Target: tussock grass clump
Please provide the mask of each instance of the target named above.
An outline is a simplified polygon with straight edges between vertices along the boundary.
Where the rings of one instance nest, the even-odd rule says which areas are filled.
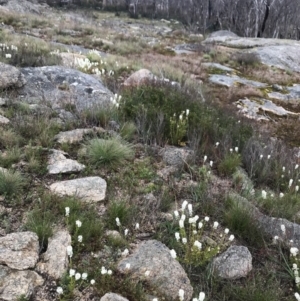
[[[262,231],[258,228],[257,224],[251,215],[251,212],[249,212],[249,208],[244,208],[242,204],[241,204],[233,197],[228,197],[226,201],[226,211],[224,215],[224,219],[227,226],[229,228],[235,233],[242,239],[252,246],[259,247],[264,246],[264,241]]]
[[[10,167],[13,163],[17,163],[19,160],[21,156],[21,149],[18,147],[11,147],[13,148],[8,148],[5,152],[5,153],[0,154],[0,166],[7,168]]]
[[[41,252],[43,252],[47,250],[48,243],[48,239],[53,235],[53,226],[56,220],[56,216],[50,211],[43,210],[43,208],[35,208],[34,210],[29,213],[25,227],[28,230],[36,233],[39,239],[40,251]]]
[[[90,140],[87,144],[87,149],[86,153],[89,163],[97,167],[104,166],[110,167],[112,168],[116,168],[120,166],[126,162],[124,161],[130,160],[134,158],[134,151],[132,145],[117,138],[113,138],[108,140],[104,139],[94,139]]]
[[[11,197],[14,195],[20,195],[26,183],[25,179],[22,175],[22,174],[17,171],[13,171],[9,170],[5,171],[0,169],[0,195],[5,195],[3,196]]]
[[[13,147],[18,145],[21,144],[22,140],[22,138],[16,132],[11,129],[1,129],[0,142],[0,147],[7,148]]]
[[[235,153],[229,153],[225,155],[225,156],[222,160],[218,166],[218,171],[222,174],[227,176],[231,176],[241,164],[241,157],[239,154]]]

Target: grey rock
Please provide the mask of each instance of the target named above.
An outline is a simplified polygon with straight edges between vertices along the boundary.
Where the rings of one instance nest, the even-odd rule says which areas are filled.
[[[236,34],[228,30],[221,30],[214,32],[209,35],[209,38],[222,37],[239,37]]]
[[[219,256],[214,259],[212,267],[215,274],[222,278],[229,279],[238,279],[247,276],[252,269],[252,258],[251,254],[247,248],[243,246],[231,246],[223,253]]]
[[[129,300],[125,298],[120,295],[113,293],[107,293],[99,300],[102,301],[127,301]]]
[[[230,87],[237,83],[238,83],[250,86],[257,88],[260,88],[267,87],[267,84],[251,80],[246,79],[235,75],[234,76],[214,74],[209,77],[209,81],[214,84],[222,85],[223,86]]]
[[[156,76],[154,76],[152,72],[147,69],[140,69],[132,74],[129,78],[127,78],[123,84],[125,86],[137,86],[145,84],[148,82],[150,82],[156,80]]]
[[[80,72],[80,71],[60,66],[44,66],[46,67],[26,68],[22,68],[21,71],[28,83],[19,91],[20,98],[29,103],[37,103],[42,102],[45,100],[50,101],[53,109],[62,108],[67,104],[71,104],[79,111],[90,109],[97,107],[107,107],[112,105],[110,98],[114,95],[102,84],[100,80],[91,75]],[[68,89],[63,88],[67,85]]]
[[[11,121],[9,119],[1,115],[0,116],[0,124],[7,124]]]
[[[64,156],[68,154],[58,150],[52,150],[52,154],[49,156],[47,169],[49,174],[62,174],[67,173],[78,172],[82,171],[85,167],[85,165],[78,163],[76,160],[68,159]]]
[[[71,237],[69,233],[65,230],[61,230],[56,233],[53,237],[49,239],[47,251],[43,255],[42,261],[37,264],[37,271],[42,273],[46,273],[55,279],[58,279],[62,277],[68,266],[68,258],[66,250],[67,246],[71,245]]]
[[[294,85],[290,87],[285,87],[281,89],[287,91],[287,93],[274,92],[268,93],[268,97],[278,100],[286,102],[294,101],[292,100],[299,101],[300,99],[300,84],[294,84]]]
[[[185,272],[177,260],[176,260],[171,257],[170,250],[165,245],[158,241],[154,240],[150,240],[140,244],[133,253],[119,262],[117,269],[119,272],[124,274],[129,273],[133,279],[143,279],[151,290],[155,291],[158,298],[165,298],[165,300],[174,300],[178,299],[178,295],[179,289],[183,289],[185,293],[184,298],[186,301],[191,299],[193,293],[193,289]],[[145,274],[146,270],[150,272],[150,275],[146,277]],[[126,264],[130,264],[130,269],[126,269]]]
[[[0,264],[4,264],[11,268],[18,270],[23,270],[35,267],[39,257],[39,246],[38,237],[34,232],[26,232],[12,233],[0,238]]]
[[[106,192],[106,187],[107,185],[105,180],[99,177],[85,177],[87,178],[82,178],[57,182],[50,185],[50,190],[54,193],[64,196],[74,196],[79,198],[87,202],[96,202],[104,200]]]
[[[235,70],[229,67],[222,65],[218,63],[202,63],[201,65],[206,68],[213,69],[217,69],[222,71],[231,73],[235,71]]]
[[[33,3],[33,1],[21,0],[23,1],[15,0],[9,0],[5,6],[7,8],[11,11],[15,13],[30,13],[41,14],[44,12],[49,12],[50,8],[49,6],[45,4],[41,5],[37,3]]]
[[[300,73],[300,61],[299,52],[300,42],[298,41],[282,39],[253,38],[243,38],[225,35],[209,36],[203,43],[206,44],[215,44],[215,43],[231,48],[245,49],[245,51],[249,52],[249,48],[252,48],[251,52],[255,53],[260,61],[264,64],[277,67],[281,69],[295,71]]]
[[[24,297],[29,299],[32,295],[36,287],[43,285],[44,281],[42,277],[37,274],[36,272],[28,270],[26,271],[18,271],[12,270],[7,267],[0,265],[0,300],[12,301],[19,300],[20,296],[24,295]]]
[[[295,116],[300,115],[299,113],[295,113],[287,110],[282,107],[275,104],[271,101],[266,99],[252,100],[245,98],[246,99],[241,99],[236,102],[237,106],[242,114],[249,118],[259,120],[269,120],[269,117],[265,114],[263,113],[270,113],[277,116],[282,117],[294,115]]]
[[[5,106],[7,102],[7,100],[3,98],[0,97],[0,106]]]
[[[69,131],[63,132],[61,132],[54,137],[55,141],[56,139],[59,144],[65,143],[71,143],[69,144],[77,143],[81,142],[84,138],[85,135],[95,133],[103,133],[106,131],[102,128],[88,128],[86,129],[77,129]]]
[[[192,160],[194,156],[194,152],[191,150],[187,148],[167,147],[160,152],[163,158],[164,163],[170,166],[174,166],[176,168],[183,168],[186,163],[190,163]]]
[[[282,45],[270,46],[260,47],[254,50],[258,57],[262,63],[269,66],[273,66],[277,67],[281,69],[294,71],[296,72],[300,72],[300,61],[299,52],[300,42],[296,45]]]
[[[10,65],[5,64],[0,62],[0,89],[13,88],[19,88],[23,86],[26,82],[26,81],[22,73],[16,68]]]

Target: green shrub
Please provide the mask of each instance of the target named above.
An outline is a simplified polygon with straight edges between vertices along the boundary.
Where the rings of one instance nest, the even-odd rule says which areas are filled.
[[[241,164],[241,157],[239,154],[235,153],[229,153],[225,155],[225,156],[219,164],[218,166],[218,170],[222,175],[229,176],[233,175],[236,170]]]
[[[137,129],[134,123],[132,122],[127,122],[121,127],[120,132],[120,134],[123,139],[127,141],[131,141],[133,138],[137,130]]]
[[[0,169],[0,195],[5,195],[3,196],[11,197],[14,195],[20,195],[26,183],[24,177],[17,171],[13,171],[9,170],[5,171]]]
[[[149,83],[147,85],[127,89],[123,91],[119,111],[121,117],[128,121],[132,121],[136,124],[138,133],[144,143],[155,143],[163,146],[167,143],[171,143],[178,144],[179,139],[181,144],[188,142],[198,150],[204,152],[208,155],[213,153],[213,147],[217,141],[221,143],[225,139],[229,145],[237,146],[242,150],[245,143],[252,135],[252,128],[243,122],[238,122],[235,117],[233,112],[222,112],[215,106],[210,105],[209,102],[204,103],[196,91],[191,90],[187,91],[172,85],[157,83]],[[185,133],[180,133],[180,139],[171,138],[175,128],[171,126],[175,114],[176,118],[175,123],[179,124],[181,114],[188,111],[189,112],[184,129]]]
[[[2,53],[2,58],[5,59],[5,54],[7,53],[11,54],[11,58],[6,59],[8,64],[18,67],[36,67],[45,66],[58,65],[61,63],[61,59],[58,55],[52,54],[49,46],[45,43],[36,43],[28,41],[28,43],[23,42],[17,45],[18,49],[17,51],[4,52],[0,52],[0,56]]]
[[[6,148],[10,148],[18,145],[21,144],[22,140],[22,139],[16,132],[11,129],[3,129],[1,130],[0,141],[0,147]]]
[[[126,160],[130,160],[134,158],[134,151],[131,145],[117,138],[113,138],[109,140],[101,139],[94,139],[90,140],[87,144],[87,150],[86,154],[88,158],[89,163],[97,167],[102,166],[107,166],[112,168],[116,168],[124,164]]]

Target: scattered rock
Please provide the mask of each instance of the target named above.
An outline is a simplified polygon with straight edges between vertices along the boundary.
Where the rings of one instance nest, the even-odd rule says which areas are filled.
[[[9,119],[1,115],[0,116],[0,124],[7,124],[11,121]]]
[[[245,98],[246,99],[241,99],[236,102],[239,109],[242,114],[249,118],[259,120],[270,120],[270,118],[265,114],[263,113],[270,113],[279,117],[281,117],[291,115],[300,115],[286,110],[282,107],[275,104],[271,101],[266,99],[252,100]]]
[[[95,133],[105,133],[105,130],[102,128],[98,128],[77,129],[69,131],[63,132],[61,132],[54,137],[55,140],[57,140],[57,142],[61,144],[66,143],[71,143],[69,144],[77,143],[81,142],[84,138],[84,135]]]
[[[49,156],[47,169],[49,174],[62,174],[66,173],[79,172],[85,168],[85,165],[79,163],[75,160],[65,158],[66,153],[58,150],[52,150],[52,154]]]
[[[107,185],[105,180],[99,177],[85,177],[87,178],[82,178],[57,182],[53,183],[49,188],[53,192],[60,195],[73,196],[77,197],[87,202],[96,202],[104,200],[106,192],[106,187]]]
[[[112,104],[110,99],[113,95],[102,83],[100,79],[88,74],[83,73],[79,71],[61,66],[44,66],[46,67],[26,68],[22,68],[21,71],[28,83],[19,91],[20,98],[29,103],[36,103],[43,102],[45,98],[50,102],[53,109],[62,108],[67,104],[72,105],[79,111],[90,109],[97,107],[104,107],[111,106]]]
[[[187,148],[165,147],[161,152],[161,154],[163,158],[164,163],[168,165],[173,166],[178,169],[183,168],[186,163],[190,163],[192,160],[194,156],[194,152],[191,150]]]
[[[129,300],[125,298],[120,295],[113,293],[107,293],[99,300],[102,301],[127,301]]]
[[[282,87],[281,91],[282,91],[286,90],[288,92],[286,93],[274,92],[268,93],[268,97],[278,100],[286,102],[289,102],[293,100],[299,101],[300,97],[300,84],[294,84],[293,86],[289,87]],[[278,90],[280,91],[281,90],[277,89]]]
[[[217,69],[225,72],[229,72],[230,73],[235,72],[235,70],[229,67],[222,65],[218,63],[202,63],[201,66],[202,66],[209,69]]]
[[[156,76],[154,76],[152,72],[146,69],[141,69],[138,71],[129,76],[131,77],[127,78],[123,84],[123,85],[128,87],[131,86],[139,86],[155,80],[156,80]]]
[[[15,0],[9,0],[5,6],[7,8],[11,11],[15,13],[22,13],[22,14],[26,13],[30,13],[41,14],[44,12],[46,13],[47,11],[49,14],[49,10],[51,10],[51,8],[45,3],[42,5],[36,2],[34,3],[31,2],[33,1],[21,0],[23,1]]]
[[[247,247],[241,246],[230,246],[224,253],[217,257],[213,261],[213,272],[217,275],[222,278],[229,279],[238,279],[247,276],[252,269],[252,257]]]
[[[25,85],[26,81],[22,73],[16,68],[10,65],[5,64],[0,62],[0,89],[13,88],[20,88]]]
[[[42,277],[37,274],[36,272],[28,270],[26,271],[18,271],[12,270],[7,267],[0,265],[0,299],[10,301],[20,300],[20,296],[24,296],[24,298],[29,299],[32,295],[36,287],[43,285],[44,281]]]
[[[260,62],[269,66],[274,66],[281,69],[293,71],[300,72],[300,64],[299,51],[300,43],[299,41],[283,39],[254,38],[244,38],[238,37],[231,33],[225,31],[223,35],[218,32],[214,33],[207,38],[203,43],[206,44],[219,44],[226,47],[231,48],[245,49],[244,51],[249,53],[249,48],[252,48],[250,53],[255,53]]]
[[[214,32],[210,34],[208,38],[224,37],[232,37],[234,38],[239,36],[234,33],[228,30],[220,30],[215,32]]]
[[[267,84],[258,82],[256,81],[246,79],[235,75],[234,76],[224,75],[214,74],[209,77],[209,81],[214,84],[222,85],[223,86],[230,87],[237,83],[247,85],[252,87],[259,88],[267,87]]]
[[[174,300],[178,299],[178,293],[179,289],[183,289],[185,293],[184,300],[190,300],[193,293],[193,289],[185,272],[177,260],[176,260],[171,257],[170,250],[165,245],[158,241],[154,240],[150,240],[140,244],[136,250],[132,254],[120,261],[117,267],[118,271],[122,273],[129,273],[133,279],[143,279],[147,284],[147,286],[158,294],[157,298],[165,298],[165,300]],[[126,264],[130,264],[130,269],[126,269]],[[145,276],[146,271],[150,272],[149,276]]]
[[[39,246],[38,237],[34,232],[26,232],[12,233],[0,238],[0,264],[4,264],[13,269],[19,270],[23,270],[35,267],[39,257]]]
[[[46,273],[55,279],[58,279],[62,277],[68,266],[68,258],[66,250],[67,246],[71,245],[71,237],[69,233],[65,230],[61,230],[56,233],[53,237],[49,239],[47,251],[43,255],[42,261],[37,264],[37,271],[42,273]]]

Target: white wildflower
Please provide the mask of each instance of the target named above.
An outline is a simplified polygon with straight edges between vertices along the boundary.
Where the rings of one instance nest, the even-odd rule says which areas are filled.
[[[205,293],[204,292],[200,292],[199,294],[199,298],[198,301],[203,301],[205,298]]]
[[[10,54],[5,54],[6,59],[7,58],[11,58],[13,56]]]
[[[233,241],[234,239],[234,235],[230,235],[229,240],[229,241]]]
[[[70,212],[70,208],[69,207],[65,207],[65,216],[67,216],[68,217]]]
[[[95,280],[93,279],[90,281],[91,285],[94,285],[95,284]]]
[[[261,153],[260,157],[260,161],[263,157],[263,156]]]
[[[76,271],[74,269],[70,269],[69,272],[69,276],[72,277],[75,275]]]
[[[209,161],[211,162],[209,163],[211,168],[213,165],[213,161]]]
[[[108,275],[112,275],[112,270],[109,269],[107,272]]]
[[[203,226],[203,223],[201,222],[198,223],[198,227],[200,230]]]
[[[182,211],[186,210],[185,209],[188,204],[189,203],[185,200],[182,204]]]
[[[130,263],[126,263],[125,268],[126,269],[128,269],[129,270],[131,266]]]
[[[76,273],[75,276],[75,280],[79,280],[81,278],[81,274],[80,273]]]
[[[295,170],[298,169],[299,165],[297,163],[295,166]]]
[[[182,238],[182,243],[185,244],[187,243],[187,238],[183,237],[185,238]]]
[[[299,186],[297,184],[295,187],[295,191],[298,192],[299,190]]]
[[[73,256],[73,250],[72,246],[67,246],[67,253],[70,258]]]
[[[208,222],[210,218],[207,216],[203,219],[207,222]]]
[[[116,221],[117,226],[121,226],[120,219],[118,217],[115,219]]]
[[[124,235],[127,236],[129,231],[130,230],[126,229],[124,231]]]
[[[171,257],[175,259],[177,257],[176,252],[173,248],[172,250],[170,250]]]
[[[180,239],[180,233],[178,232],[176,232],[175,235],[176,240],[179,241]]]
[[[238,153],[238,147],[235,147],[235,152]]]
[[[87,273],[83,273],[82,276],[82,280],[86,280],[88,275]]]
[[[206,154],[204,157],[204,161],[203,162],[205,163],[207,159],[207,158]]]
[[[179,300],[182,301],[184,300],[184,290],[183,289],[179,289]]]
[[[180,219],[179,222],[179,226],[180,228],[184,228],[184,221]]]
[[[101,274],[103,275],[107,274],[108,271],[107,270],[103,265],[101,268]]]
[[[83,237],[84,236],[80,235],[78,237],[78,242],[80,242],[81,243],[83,239]]]
[[[288,186],[290,189],[293,183],[293,179],[290,179],[289,182],[289,186]]]
[[[178,219],[179,217],[179,212],[176,210],[175,209],[174,214],[175,218]]]
[[[224,231],[225,234],[228,234],[229,233],[229,229],[227,227]]]
[[[139,228],[139,223],[136,223],[135,228],[137,231]]]
[[[261,194],[263,199],[266,199],[267,196],[267,192],[264,190],[263,189]]]
[[[217,228],[219,224],[219,223],[215,221],[213,225],[213,228],[216,229],[217,229]]]
[[[286,229],[284,224],[281,225],[281,230],[283,233],[284,235],[286,233]]]
[[[79,229],[82,225],[82,222],[80,220],[76,220],[76,225]]]
[[[194,246],[195,246],[200,250],[202,247],[202,243],[197,240],[194,242]]]
[[[219,146],[219,142],[216,142],[215,146],[216,145],[217,148]]]
[[[63,294],[63,290],[62,287],[57,287],[56,291],[59,295]]]
[[[193,211],[192,204],[188,204],[188,211],[190,216],[194,215],[193,214]]]
[[[299,249],[295,247],[291,247],[293,248],[290,248],[290,251],[291,255],[295,257],[295,255],[296,257],[299,252]]]
[[[284,197],[284,195],[285,194],[281,193],[279,195],[280,198]]]
[[[145,273],[145,275],[147,278],[150,274],[150,271],[148,269]]]

